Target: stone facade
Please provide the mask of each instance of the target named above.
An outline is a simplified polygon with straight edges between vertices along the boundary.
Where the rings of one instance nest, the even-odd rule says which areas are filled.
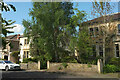
[[[15,51],[19,51],[19,41],[20,37],[23,37],[19,34],[15,34],[17,35],[11,35],[6,37],[6,43],[7,41],[6,48],[5,49],[1,48],[0,49],[0,58],[7,60],[9,60],[13,62],[15,62],[11,60],[11,55],[10,54]]]

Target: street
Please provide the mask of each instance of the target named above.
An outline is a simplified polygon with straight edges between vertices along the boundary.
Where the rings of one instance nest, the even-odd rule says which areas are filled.
[[[65,80],[63,79],[68,80],[120,80],[117,78],[88,78],[83,75],[73,75],[61,72],[53,72],[39,71],[9,71],[5,72],[7,71],[2,71],[2,79],[0,80]]]

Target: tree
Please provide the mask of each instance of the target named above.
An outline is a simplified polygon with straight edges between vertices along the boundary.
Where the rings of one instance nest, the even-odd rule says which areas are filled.
[[[92,54],[93,56],[92,51],[92,46],[90,38],[90,35],[87,33],[89,33],[87,25],[83,25],[85,20],[87,20],[86,17],[87,14],[83,11],[79,11],[76,7],[74,10],[76,11],[76,15],[72,16],[71,21],[72,24],[74,24],[74,26],[79,27],[79,31],[76,31],[76,33],[73,33],[75,34],[71,36],[70,42],[70,46],[69,46],[71,51],[72,51],[74,54],[76,49],[77,50],[77,54],[76,59],[79,63],[84,62],[85,62],[90,59]]]
[[[101,2],[100,0],[96,1],[98,0],[94,0],[93,4],[92,2],[93,6],[92,15],[94,16],[103,17],[103,21],[102,22],[103,24],[107,23],[110,25],[106,26],[106,25],[100,27],[101,31],[100,29],[101,32],[99,33],[102,35],[103,41],[103,49],[104,53],[103,57],[103,61],[104,65],[107,58],[108,54],[109,56],[111,51],[112,53],[113,47],[110,47],[114,45],[113,44],[112,42],[114,37],[115,37],[116,33],[115,34],[116,30],[114,27],[116,26],[111,25],[112,20],[112,16],[111,15],[107,16],[107,15],[112,13],[114,6],[109,2],[111,1],[105,2]],[[111,32],[106,31],[108,30]],[[99,22],[98,24],[100,24]],[[112,31],[111,29],[112,27]]]
[[[33,3],[33,7],[31,11],[30,10],[30,14],[32,17],[32,21],[27,21],[23,20],[23,24],[25,27],[25,34],[27,34],[32,39],[31,46],[31,55],[33,55],[35,57],[39,56],[41,60],[45,58],[47,59],[51,59],[55,61],[60,61],[64,53],[66,56],[69,51],[65,50],[65,47],[68,45],[69,41],[69,36],[73,34],[75,31],[75,27],[70,24],[70,19],[73,13],[72,8],[73,10],[72,3],[68,3],[64,2],[58,3],[52,2],[54,3]],[[72,29],[74,30],[69,30]]]
[[[6,21],[6,20],[2,18],[1,13],[0,14],[0,22],[1,24],[0,27],[1,25],[0,30],[0,40],[3,40],[1,41],[0,42],[3,42],[1,43],[3,48],[5,48],[6,44],[6,42],[5,37],[6,37],[8,33],[12,33],[14,32],[7,30],[10,29],[11,29],[15,27],[16,26],[11,26],[15,21],[10,20]],[[10,8],[15,11],[16,11],[16,9],[12,4],[8,4],[8,5],[3,2],[0,2],[0,7],[1,5],[0,10],[3,11],[5,10],[6,12],[11,10],[10,9]],[[8,28],[8,26],[9,26],[9,27]]]

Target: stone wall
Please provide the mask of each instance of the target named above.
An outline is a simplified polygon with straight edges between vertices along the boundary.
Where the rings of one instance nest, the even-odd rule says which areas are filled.
[[[59,67],[61,67],[63,69],[67,70],[76,71],[89,72],[98,72],[97,65],[86,64],[72,63],[66,63],[68,64],[67,68],[64,68],[62,64],[63,63],[50,63],[50,70],[52,70],[59,71]]]
[[[21,69],[26,69],[24,70],[28,69],[33,70],[37,70],[38,68],[38,63],[33,62],[29,62],[27,63],[20,63]]]
[[[28,69],[32,69],[37,70],[38,68],[38,63],[32,62],[28,62]]]
[[[20,63],[21,70],[22,69],[28,69],[28,64],[26,63]]]
[[[64,69],[63,63],[49,63],[51,62],[47,61],[47,69],[50,71],[60,71],[61,68],[63,72],[64,71],[74,71],[89,72],[95,72],[102,73],[103,69],[103,67],[101,59],[98,59],[97,65],[87,64],[72,63],[67,63],[68,66],[65,68]],[[40,70],[40,60],[38,63],[32,62],[24,63],[20,63],[21,67],[21,69],[27,69],[36,70]]]

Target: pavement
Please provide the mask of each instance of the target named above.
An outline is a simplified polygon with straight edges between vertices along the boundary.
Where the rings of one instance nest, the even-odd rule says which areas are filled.
[[[118,74],[117,73],[113,75],[114,74],[101,74],[85,72],[79,72],[79,74],[76,72],[75,71],[73,75],[73,73],[59,72],[49,72],[45,70],[39,70],[41,71],[35,70],[28,70],[26,71],[9,71],[5,72],[7,71],[2,71],[2,79],[0,80],[120,80],[118,77]]]

